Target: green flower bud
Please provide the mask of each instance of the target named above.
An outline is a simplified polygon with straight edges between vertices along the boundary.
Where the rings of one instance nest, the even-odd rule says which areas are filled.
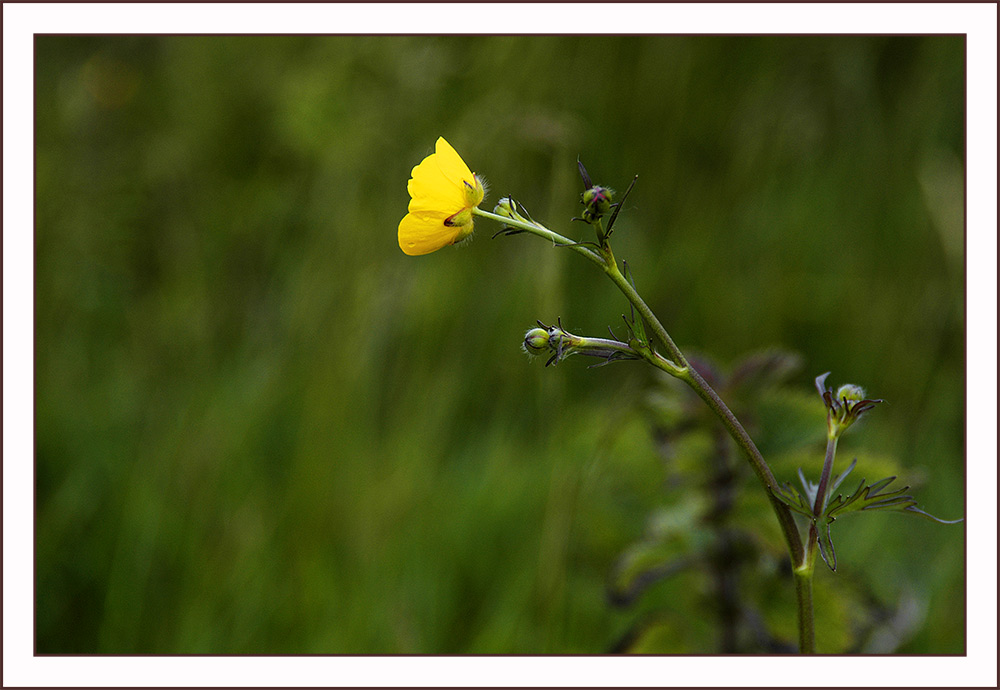
[[[529,355],[538,355],[547,351],[549,347],[549,342],[550,338],[549,331],[543,328],[534,328],[526,332],[523,343],[523,348]]]
[[[865,392],[861,387],[854,384],[843,384],[837,391],[835,397],[838,401],[855,402],[859,402],[865,398]]]
[[[508,218],[517,218],[517,204],[511,197],[504,197],[499,200],[494,208],[493,213]]]
[[[641,355],[627,343],[615,340],[576,336],[562,329],[561,323],[556,326],[548,326],[539,321],[537,328],[530,329],[525,335],[522,346],[527,354],[536,355],[548,352],[552,354],[545,366],[558,363],[573,354],[580,354],[602,359],[604,364],[613,361],[629,359],[640,359]]]
[[[816,378],[816,387],[827,409],[828,437],[832,439],[840,436],[863,415],[883,401],[879,399],[869,399],[865,397],[865,392],[861,387],[854,384],[845,384],[840,386],[835,393],[825,387],[825,381],[830,372]]]
[[[593,186],[586,190],[581,196],[581,203],[585,206],[584,217],[588,222],[599,218],[610,211],[613,198],[613,191],[607,188],[597,186]]]

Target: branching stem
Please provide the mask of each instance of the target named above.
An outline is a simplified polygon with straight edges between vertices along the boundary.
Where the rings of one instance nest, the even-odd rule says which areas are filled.
[[[763,484],[785,537],[792,563],[801,565],[804,553],[800,536],[791,513],[787,506],[775,497],[774,492],[778,490],[778,484],[768,465],[745,429],[725,403],[697,371],[691,366],[655,315],[618,268],[609,249],[605,271],[643,318],[648,326],[671,354],[675,366],[668,369],[655,360],[650,362],[684,381],[699,395],[720,419],[730,435],[746,456],[759,480]]]
[[[720,419],[729,434],[743,452],[767,494],[785,538],[795,576],[798,607],[800,653],[814,652],[814,629],[812,599],[812,575],[816,544],[816,527],[812,526],[809,536],[810,549],[805,548],[791,512],[775,495],[778,485],[770,468],[743,426],[714,390],[690,364],[652,311],[619,269],[606,237],[598,233],[602,245],[577,243],[534,222],[519,221],[475,208],[474,213],[497,221],[505,225],[534,234],[576,251],[601,267],[639,313],[644,321],[670,354],[669,360],[656,353],[650,346],[639,351],[649,363],[687,383]]]

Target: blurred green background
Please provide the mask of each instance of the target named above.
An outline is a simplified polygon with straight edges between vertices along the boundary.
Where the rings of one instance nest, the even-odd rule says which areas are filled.
[[[489,240],[496,227],[481,219],[472,244],[413,259],[398,250],[395,227],[406,211],[408,174],[443,134],[493,188],[484,207],[511,193],[550,228],[580,237],[578,155],[596,181],[623,190],[635,173],[640,177],[616,226],[616,255],[629,261],[640,290],[681,347],[729,363],[749,352],[778,345],[799,352],[805,365],[794,382],[809,394],[814,376],[831,369],[830,383],[856,382],[887,402],[842,443],[841,462],[859,450],[898,459],[923,508],[948,519],[964,514],[964,40],[960,37],[38,37],[36,41],[36,644],[38,653],[600,653],[612,648],[638,614],[609,606],[603,590],[615,559],[644,532],[648,514],[663,504],[664,470],[649,425],[648,395],[657,378],[636,362],[591,369],[575,359],[550,369],[519,352],[520,337],[538,319],[593,336],[619,323],[626,301],[587,261],[528,236]],[[898,649],[906,653],[963,653],[965,643],[964,530],[891,513],[837,522],[839,573],[818,572],[817,590],[845,577],[890,602],[909,592],[922,624]],[[657,651],[713,652],[696,605]],[[690,606],[690,581],[658,584],[657,606]]]

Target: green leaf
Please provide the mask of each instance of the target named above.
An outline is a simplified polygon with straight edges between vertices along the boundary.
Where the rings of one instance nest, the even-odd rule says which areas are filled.
[[[831,522],[842,515],[852,512],[865,511],[890,510],[914,513],[943,524],[955,524],[962,519],[952,521],[944,520],[916,508],[917,500],[907,493],[909,486],[889,492],[882,493],[897,477],[888,477],[865,487],[865,480],[862,480],[857,489],[845,499],[842,495],[838,495],[829,502],[824,517]],[[842,481],[838,480],[837,485]]]
[[[962,519],[951,521],[940,519],[916,507],[916,499],[904,492],[909,491],[909,486],[886,493],[882,493],[897,477],[889,477],[867,486],[863,478],[856,490],[845,499],[842,495],[838,495],[828,503],[824,516],[825,522],[821,525],[817,522],[819,534],[818,542],[821,556],[831,570],[836,572],[836,558],[831,535],[831,525],[840,515],[868,510],[873,511],[885,510],[912,513],[942,524],[956,524]],[[834,491],[856,464],[852,462],[851,466],[834,483]]]
[[[777,489],[772,491],[773,495],[792,510],[812,519],[812,507],[801,491],[786,482],[784,485],[779,485]]]

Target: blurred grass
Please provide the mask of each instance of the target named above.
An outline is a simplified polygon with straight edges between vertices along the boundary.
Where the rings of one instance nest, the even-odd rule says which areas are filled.
[[[443,134],[493,186],[487,205],[508,192],[554,229],[577,233],[578,155],[596,180],[622,190],[635,173],[640,180],[616,226],[616,251],[679,345],[727,360],[776,344],[803,353],[805,391],[816,374],[832,369],[831,382],[855,381],[889,402],[843,445],[894,456],[919,477],[921,506],[946,518],[962,515],[964,484],[963,158],[964,46],[962,37],[36,37],[36,644],[39,653],[590,653],[608,650],[626,622],[602,600],[606,573],[658,503],[662,470],[642,418],[649,373],[626,363],[592,371],[572,360],[554,370],[527,364],[517,344],[535,318],[598,335],[624,310],[624,300],[585,262],[524,236],[494,241],[484,220],[472,245],[411,260],[396,247],[395,227],[406,210],[408,173]],[[964,532],[891,514],[845,523],[837,546],[843,570],[865,579],[891,602],[906,588],[922,593],[927,619],[904,653],[961,653],[964,648]],[[661,632],[666,649],[689,650],[682,617]],[[687,596],[689,587],[665,583],[660,600]]]

